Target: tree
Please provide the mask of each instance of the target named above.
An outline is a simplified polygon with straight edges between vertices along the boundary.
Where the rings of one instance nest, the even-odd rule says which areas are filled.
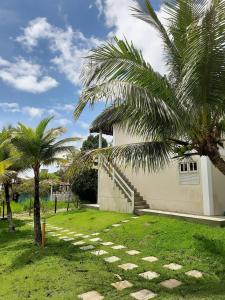
[[[67,145],[70,142],[77,141],[77,138],[69,138],[58,140],[58,138],[61,134],[65,132],[65,129],[61,127],[53,128],[47,130],[47,127],[52,118],[46,118],[39,123],[35,129],[31,128],[19,123],[14,135],[12,138],[12,143],[20,154],[20,159],[27,162],[27,166],[33,169],[34,175],[34,240],[37,245],[41,245],[42,235],[41,231],[40,212],[40,203],[39,194],[40,190],[39,186],[40,178],[40,169],[42,165],[47,166],[51,164],[56,163],[62,160],[59,155],[72,150],[75,147]]]
[[[112,148],[112,158],[125,163],[131,163],[133,167],[141,167],[155,170],[165,166],[169,161],[173,152],[175,156],[181,158],[194,155],[207,156],[215,166],[225,175],[225,162],[221,155],[220,150],[223,146],[225,129],[225,0],[202,1],[188,0],[166,0],[162,6],[167,16],[167,27],[164,27],[160,21],[149,0],[145,0],[145,6],[132,8],[133,15],[155,29],[161,37],[165,53],[164,59],[169,71],[163,76],[155,71],[133,44],[125,40],[114,39],[114,42],[108,42],[93,50],[87,58],[82,75],[84,87],[80,100],[74,113],[77,119],[87,104],[93,105],[103,98],[110,104],[110,108],[107,107],[99,121],[100,127],[103,121],[107,123],[115,122],[129,133],[139,135],[144,142]],[[103,115],[108,111],[110,117],[106,120]]]
[[[71,154],[68,160],[70,162],[66,169],[66,173],[67,177],[71,183],[73,193],[77,195],[81,201],[96,203],[97,199],[97,184],[98,174],[97,170],[93,168],[93,161],[87,161],[81,160],[88,150],[93,150],[98,148],[99,137],[98,135],[94,136],[90,134],[87,139],[82,143],[81,151],[77,151]],[[102,145],[105,149],[108,145],[107,141],[102,137]]]
[[[12,145],[9,141],[11,135],[12,129],[12,128],[8,127],[10,128],[3,128],[1,132],[0,133],[0,162],[5,164],[4,167],[4,171],[3,169],[0,173],[0,181],[4,189],[5,202],[6,204],[7,210],[8,228],[9,232],[13,232],[15,229],[12,218],[12,213],[10,201],[10,189],[12,186],[12,180],[16,178],[17,177],[17,173],[22,167],[20,161],[16,160],[17,154],[15,150]],[[9,162],[6,164],[4,163]]]

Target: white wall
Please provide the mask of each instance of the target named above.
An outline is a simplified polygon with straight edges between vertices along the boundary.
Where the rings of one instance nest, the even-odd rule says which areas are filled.
[[[140,170],[136,173],[134,172],[128,167],[122,171],[137,189],[150,206],[151,209],[156,209],[168,211],[196,214],[203,214],[203,207],[202,194],[201,179],[198,184],[192,185],[181,185],[179,181],[178,162],[174,159],[168,167],[156,173],[150,173]],[[141,138],[132,137],[115,127],[114,128],[114,145],[119,145],[139,142]],[[200,170],[200,159],[196,158],[198,161]]]

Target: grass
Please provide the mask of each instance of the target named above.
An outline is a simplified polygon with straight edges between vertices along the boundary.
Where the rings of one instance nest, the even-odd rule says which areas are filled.
[[[165,217],[143,216],[138,219],[133,219],[120,227],[114,228],[107,232],[102,231],[117,222],[130,217],[124,214],[86,210],[62,213],[47,218],[47,223],[77,232],[89,234],[95,232],[101,232],[100,237],[105,241],[111,241],[115,243],[124,245],[130,250],[139,250],[142,254],[135,256],[128,256],[124,250],[114,250],[109,247],[96,244],[96,248],[105,250],[109,252],[108,256],[115,255],[121,258],[121,261],[111,264],[104,262],[103,257],[96,257],[89,252],[83,252],[70,243],[48,236],[47,247],[43,250],[38,250],[32,243],[32,229],[22,220],[17,220],[17,234],[9,234],[6,230],[6,223],[0,222],[0,226],[4,228],[0,232],[0,274],[1,278],[0,299],[8,300],[27,299],[76,299],[79,294],[95,289],[105,296],[105,300],[131,299],[129,293],[146,288],[158,294],[157,299],[175,300],[186,299],[212,299],[216,300],[225,299],[225,229],[190,223]],[[170,278],[175,278],[183,282],[183,285],[173,290],[167,290],[159,285],[160,282]],[[110,284],[118,281],[118,276],[133,283],[134,287],[118,292]],[[141,278],[137,274],[150,270],[160,273],[160,277],[150,281]],[[188,278],[184,273],[192,269],[196,269],[204,273],[203,279]],[[136,263],[140,267],[131,271],[124,271],[117,266],[125,262]],[[165,269],[162,265],[173,262],[183,265],[182,269],[178,271],[172,271]],[[144,262],[139,258],[152,255],[158,257],[160,261],[152,263]]]

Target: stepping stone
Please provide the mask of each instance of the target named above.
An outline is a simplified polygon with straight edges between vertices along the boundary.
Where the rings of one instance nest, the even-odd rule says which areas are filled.
[[[99,250],[91,252],[93,254],[97,256],[101,256],[108,253],[107,251],[102,250]]]
[[[165,265],[162,267],[167,268],[171,270],[175,270],[173,271],[181,269],[183,267],[180,265],[175,263],[171,263],[167,265]]]
[[[126,223],[130,221],[131,220],[123,220],[120,222]]]
[[[76,234],[73,236],[77,237],[81,237],[85,235],[83,234]]]
[[[157,296],[158,295],[149,290],[144,289],[137,292],[133,293],[131,293],[130,296],[137,300],[148,300],[153,298]]]
[[[105,229],[102,231],[106,232],[110,231],[110,229]]]
[[[116,227],[118,227],[122,225],[120,224],[114,224],[111,226]]]
[[[73,241],[75,239],[73,238],[68,238],[63,240],[67,241]]]
[[[126,247],[122,245],[117,245],[112,247],[111,248],[115,250],[125,249]]]
[[[78,298],[84,300],[100,300],[104,299],[104,297],[96,291],[91,291],[80,295],[78,295]]]
[[[69,238],[68,236],[60,236],[59,239],[64,239],[62,240]]]
[[[68,232],[68,234],[72,235],[76,234],[76,232]]]
[[[97,232],[98,233],[94,233],[90,234],[93,236],[97,236],[101,234]]]
[[[175,279],[170,279],[165,281],[164,281],[159,284],[169,289],[172,289],[177,287],[181,285],[183,283]]]
[[[95,248],[93,245],[89,245],[85,246],[79,248],[84,251],[89,250],[91,250]]]
[[[140,251],[132,250],[128,250],[130,251],[126,251],[127,254],[132,256],[136,255],[140,253]]]
[[[115,243],[109,242],[102,242],[104,243],[100,243],[105,246],[110,246],[114,244]]]
[[[121,259],[115,256],[111,256],[111,257],[104,258],[105,261],[109,263],[112,263],[120,260]]]
[[[73,245],[78,246],[80,245],[84,245],[86,243],[83,241],[80,241],[73,243]]]
[[[90,239],[90,241],[94,242],[101,241],[103,240],[100,238],[92,238],[94,239]]]
[[[85,239],[91,237],[89,236],[91,235],[86,235],[81,238]]]
[[[129,288],[133,286],[133,284],[126,280],[122,281],[121,281],[114,283],[111,284],[111,285],[116,288],[116,289],[120,291],[124,289]]]
[[[61,236],[61,234],[54,234],[51,236],[57,237]]]
[[[138,275],[148,280],[151,280],[160,276],[158,273],[150,271],[146,271],[148,272],[141,273]]]
[[[142,260],[150,262],[153,262],[158,261],[158,258],[157,258],[153,256],[148,256],[150,257],[146,257],[142,258]]]
[[[69,232],[69,230],[62,230],[62,232]]]
[[[137,217],[130,217],[133,219],[138,219],[140,217],[135,216]]]
[[[131,270],[138,267],[136,264],[128,263],[127,263],[117,266],[125,270]]]
[[[192,270],[185,273],[187,276],[188,276],[196,278],[202,278],[203,276],[202,272],[196,270]]]

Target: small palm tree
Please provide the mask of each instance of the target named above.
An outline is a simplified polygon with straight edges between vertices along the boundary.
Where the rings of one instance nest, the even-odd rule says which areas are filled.
[[[15,175],[15,169],[17,168],[16,163],[16,154],[12,146],[9,142],[10,137],[11,133],[11,128],[3,128],[3,129],[0,133],[0,181],[4,188],[5,200],[5,201],[7,208],[7,212],[8,226],[9,232],[13,232],[14,231],[14,227],[12,219],[12,213],[10,201],[10,192],[9,194],[11,183],[12,183],[12,179]]]
[[[65,132],[64,128],[60,127],[47,130],[47,127],[52,118],[46,118],[41,121],[34,129],[26,126],[20,123],[19,124],[12,139],[12,143],[20,154],[20,159],[26,162],[27,167],[32,168],[34,173],[34,239],[36,244],[40,246],[42,239],[40,216],[40,210],[39,187],[40,177],[39,175],[41,166],[43,165],[47,166],[58,162],[63,159],[58,156],[75,148],[67,143],[79,140],[76,138],[69,138],[58,140],[58,138],[61,134]]]
[[[129,133],[140,136],[144,142],[113,148],[114,157],[119,158],[136,166],[148,167],[150,169],[157,169],[168,163],[172,153],[177,153],[177,157],[182,157],[195,155],[208,156],[215,166],[225,175],[225,162],[219,149],[223,146],[225,131],[225,9],[225,0],[166,0],[162,6],[167,16],[167,24],[165,28],[160,21],[149,0],[145,0],[144,8],[137,7],[132,9],[134,15],[154,28],[161,37],[165,52],[164,58],[168,69],[167,74],[163,76],[156,72],[132,43],[115,38],[114,42],[109,42],[100,46],[92,51],[88,57],[82,75],[84,89],[75,111],[75,117],[77,118],[89,102],[92,106],[102,98],[111,103],[111,108],[106,110],[98,121],[98,125],[116,123]]]

